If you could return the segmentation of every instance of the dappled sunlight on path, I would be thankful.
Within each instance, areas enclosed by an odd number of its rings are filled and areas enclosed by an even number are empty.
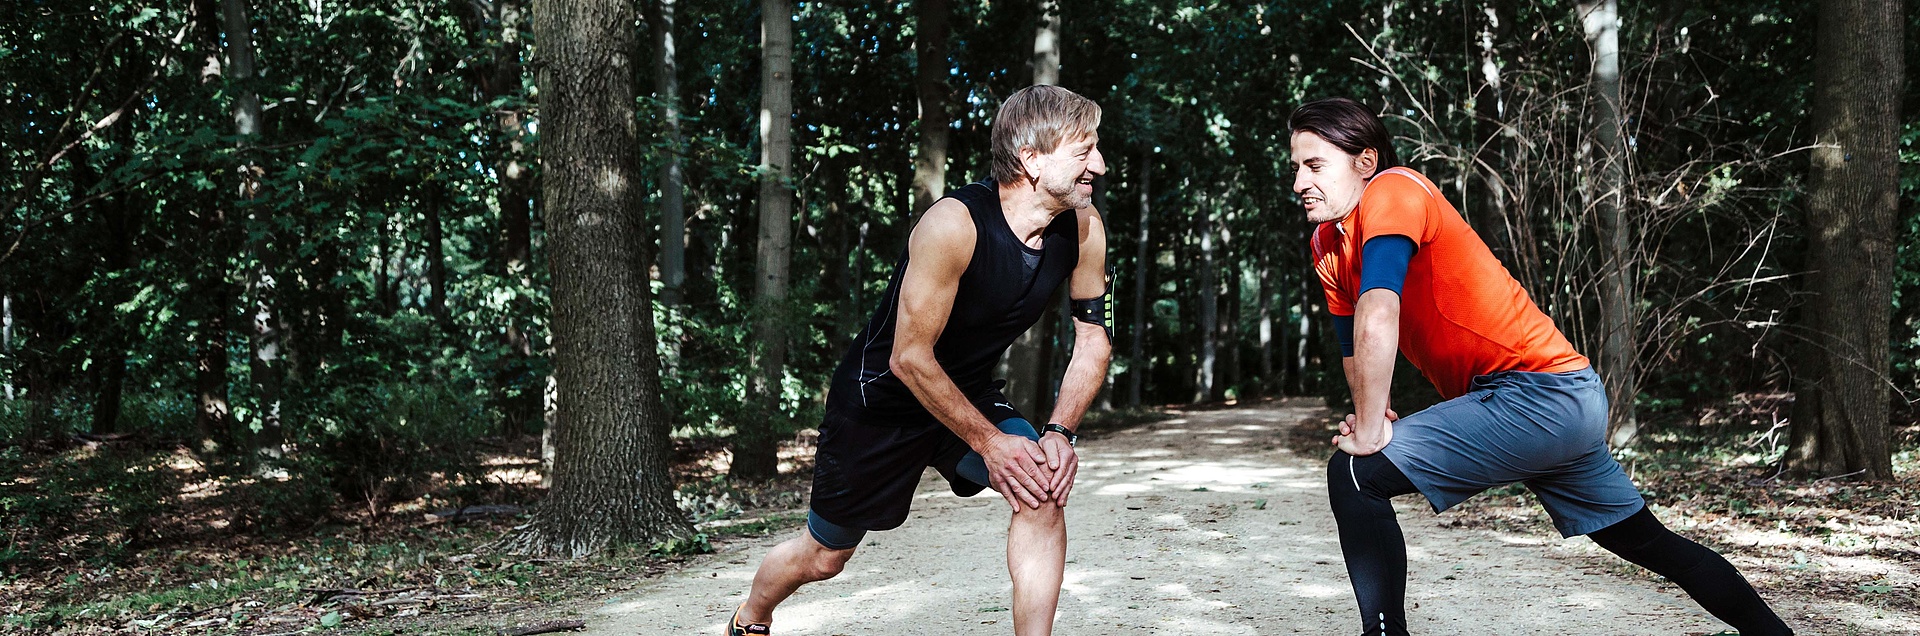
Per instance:
[[[1354,632],[1358,620],[1325,496],[1324,457],[1303,457],[1279,447],[1279,437],[1303,418],[1326,418],[1325,410],[1300,406],[1269,406],[1247,409],[1196,412],[1083,440],[1081,472],[1069,510],[1069,557],[1056,634],[1171,634],[1272,633],[1341,634]],[[1408,496],[1396,501],[1410,543],[1409,621],[1416,634],[1712,634],[1723,626],[1669,589],[1594,572],[1548,557],[1551,540],[1438,527],[1423,501]],[[1004,559],[1007,507],[990,492],[968,500],[952,496],[935,473],[927,471],[905,527],[871,535],[839,578],[805,587],[778,610],[774,633],[783,636],[854,634],[1011,634],[1010,590]],[[796,535],[798,528],[761,539],[737,542],[675,574],[644,584],[586,616],[592,634],[718,634],[731,609],[743,599],[760,559],[772,545]]]

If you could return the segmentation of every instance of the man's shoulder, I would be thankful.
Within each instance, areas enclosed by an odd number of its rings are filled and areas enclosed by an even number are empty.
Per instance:
[[[912,229],[908,245],[909,260],[940,265],[940,269],[954,268],[955,273],[964,268],[971,257],[979,239],[974,219],[966,205],[952,198],[946,198],[938,201],[926,211]]]
[[[1438,196],[1431,182],[1418,172],[1406,167],[1395,167],[1382,172],[1369,180],[1363,193],[1360,207],[1362,212],[1376,212],[1381,203],[1402,203],[1416,200],[1423,201],[1430,200]],[[1392,205],[1396,209],[1403,206]]]

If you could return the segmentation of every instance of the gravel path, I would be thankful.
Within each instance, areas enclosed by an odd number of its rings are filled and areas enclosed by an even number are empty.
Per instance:
[[[1324,494],[1324,458],[1296,455],[1277,444],[1284,429],[1305,418],[1326,418],[1325,410],[1300,406],[1268,407],[1202,412],[1122,430],[1082,442],[1082,468],[1069,510],[1069,557],[1056,634],[1354,634],[1358,621]],[[1410,546],[1409,622],[1415,633],[1426,635],[1639,634],[1712,634],[1724,627],[1670,587],[1589,571],[1548,553],[1562,542],[1442,527],[1418,497],[1396,500]],[[871,534],[840,578],[807,586],[780,608],[773,631],[777,636],[881,634],[1011,635],[1010,589],[1003,558],[1007,508],[992,492],[968,499],[953,497],[935,473],[927,471],[910,521],[898,530]],[[743,599],[759,561],[771,546],[794,535],[787,533],[738,542],[588,611],[589,634],[719,634],[732,608]]]

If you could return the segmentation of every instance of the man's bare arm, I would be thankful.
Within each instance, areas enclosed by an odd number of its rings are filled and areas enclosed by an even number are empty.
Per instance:
[[[1073,429],[1077,428],[1085,412],[1104,384],[1111,356],[1112,346],[1105,329],[1074,319],[1075,341],[1070,360],[1050,421]],[[1081,236],[1078,265],[1071,275],[1069,293],[1071,299],[1101,298],[1107,291],[1105,252],[1106,242],[1104,225],[1098,214],[1091,209],[1076,211],[1080,218]]]
[[[975,246],[976,232],[964,204],[947,198],[929,209],[910,237],[908,264],[901,281],[891,368],[925,408],[985,459],[992,484],[1017,510],[1019,501],[1036,508],[1047,499],[1047,485],[1053,477],[1038,446],[1025,438],[1003,434],[975,408],[938,363],[933,351],[950,315],[961,276],[968,267]]]
[[[1389,396],[1398,343],[1400,296],[1389,289],[1377,288],[1364,292],[1356,305],[1354,321],[1354,356],[1342,360],[1352,393],[1355,411],[1350,434],[1337,444],[1351,455],[1368,455],[1377,452],[1390,441]]]

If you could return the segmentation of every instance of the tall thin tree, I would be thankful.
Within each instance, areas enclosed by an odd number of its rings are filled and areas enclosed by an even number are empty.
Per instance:
[[[257,403],[253,418],[259,427],[253,447],[268,457],[278,457],[284,437],[281,427],[282,341],[281,317],[275,311],[274,297],[276,288],[267,228],[269,221],[263,209],[250,203],[260,195],[260,168],[250,163],[239,165],[238,199],[249,214],[247,250],[254,263],[246,278],[246,294],[251,311],[249,375]],[[263,112],[257,95],[249,85],[255,73],[255,56],[251,23],[246,0],[222,0],[223,39],[227,48],[227,76],[233,97],[230,108],[236,132],[242,146],[253,143],[261,133]]]
[[[658,0],[648,4],[654,55],[655,97],[659,105],[667,151],[659,170],[661,228],[659,265],[662,284],[662,302],[670,307],[681,304],[686,280],[684,178],[683,168],[684,140],[680,118],[677,49],[674,31],[676,0]]]
[[[1041,416],[1050,396],[1046,394],[1051,387],[1047,377],[1050,353],[1047,349],[1051,344],[1054,322],[1050,302],[1048,313],[1009,347],[1004,363],[1006,384],[1005,394],[1014,406],[1026,413]],[[1059,18],[1056,0],[1041,0],[1034,35],[1034,48],[1029,64],[1034,85],[1056,85],[1059,80]]]
[[[1806,343],[1797,359],[1791,445],[1784,460],[1788,469],[1805,474],[1859,475],[1872,479],[1892,478],[1889,411],[1890,323],[1899,177],[1898,138],[1904,75],[1902,0],[1822,0],[1817,11],[1813,127],[1817,146],[1812,154],[1809,210],[1807,304],[1799,309]]]
[[[692,529],[673,501],[668,422],[662,400],[644,244],[646,233],[637,205],[640,183],[633,74],[617,70],[632,68],[637,47],[634,3],[618,0],[543,0],[534,12],[534,33],[542,61],[536,79],[541,99],[541,137],[553,313],[552,328],[559,415],[549,493],[526,532],[515,537],[508,547],[522,553],[580,556],[598,552],[613,544],[689,536]]]
[[[1145,354],[1145,343],[1149,328],[1147,317],[1148,280],[1150,247],[1151,194],[1153,161],[1149,150],[1142,150],[1139,160],[1138,205],[1139,213],[1134,266],[1131,331],[1131,339],[1127,364],[1129,379],[1127,405],[1137,407],[1142,403],[1144,384],[1151,365]]]
[[[1630,443],[1638,429],[1634,403],[1638,392],[1636,318],[1633,282],[1637,278],[1630,248],[1634,231],[1626,213],[1626,167],[1629,159],[1621,114],[1621,90],[1618,35],[1620,21],[1616,0],[1598,0],[1577,6],[1592,55],[1590,86],[1597,99],[1592,131],[1598,150],[1592,157],[1597,169],[1591,170],[1586,190],[1598,220],[1601,259],[1599,283],[1601,316],[1599,327],[1597,369],[1604,377],[1609,400],[1609,441],[1616,448]]]
[[[944,195],[950,122],[948,74],[949,64],[947,51],[949,0],[917,0],[916,5],[916,27],[915,44],[917,61],[916,82],[920,113],[919,140],[914,163],[914,211],[917,217]]]
[[[1214,397],[1218,340],[1218,303],[1219,295],[1216,272],[1215,243],[1212,200],[1203,197],[1198,203],[1194,226],[1199,250],[1198,280],[1193,297],[1198,321],[1199,350],[1197,354],[1192,402],[1202,402]]]
[[[1034,48],[1031,60],[1033,71],[1033,85],[1058,85],[1060,77],[1061,41],[1061,16],[1058,0],[1040,0],[1038,7],[1038,25],[1034,35]]]
[[[755,275],[755,356],[749,366],[755,373],[750,385],[752,404],[760,413],[740,422],[734,445],[730,476],[746,479],[763,479],[777,475],[777,406],[781,398],[787,343],[785,308],[789,285],[793,191],[789,181],[791,162],[792,73],[792,0],[762,0],[762,99],[759,121],[761,150],[759,200],[759,231]]]

